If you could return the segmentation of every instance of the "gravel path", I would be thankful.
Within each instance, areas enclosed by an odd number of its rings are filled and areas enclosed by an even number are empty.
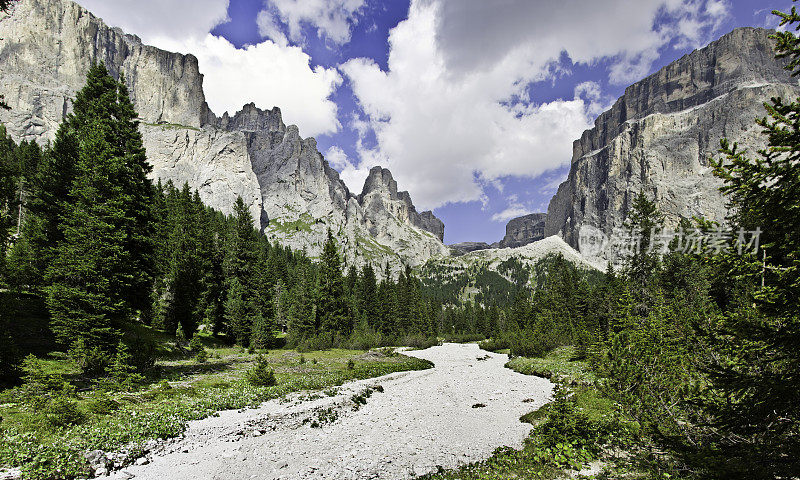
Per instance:
[[[255,409],[221,412],[219,416],[193,422],[183,437],[163,445],[133,465],[115,474],[115,478],[133,478],[144,480],[217,479],[405,479],[433,471],[439,466],[447,468],[486,458],[499,446],[520,447],[531,426],[518,421],[521,415],[537,408],[548,401],[553,385],[545,379],[518,374],[503,367],[508,356],[480,351],[476,345],[446,344],[405,354],[434,361],[435,368],[422,371],[396,373],[377,378],[352,382],[338,388],[335,395],[296,394],[287,401],[272,400]],[[356,410],[353,396],[372,389],[371,395]],[[314,422],[322,425],[316,428],[310,426]]]

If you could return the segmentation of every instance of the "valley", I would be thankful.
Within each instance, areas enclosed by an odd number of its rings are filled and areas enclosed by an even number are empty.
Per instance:
[[[0,0],[0,480],[172,479],[367,480],[797,480],[800,469],[800,114],[800,12],[764,9],[757,1],[690,0],[552,5],[526,1],[412,0],[376,5],[366,0],[203,0],[187,8],[178,0],[149,4],[116,0]]]

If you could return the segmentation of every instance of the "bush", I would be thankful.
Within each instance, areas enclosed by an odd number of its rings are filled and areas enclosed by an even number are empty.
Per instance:
[[[444,341],[450,343],[468,343],[478,341],[482,341],[486,339],[486,335],[478,333],[455,333],[453,334],[448,334],[444,335]]]
[[[558,345],[551,344],[545,339],[539,337],[535,337],[528,332],[521,332],[509,342],[510,355],[523,357],[536,358],[543,357],[549,351]]]
[[[412,348],[423,349],[438,345],[440,344],[436,337],[427,336],[419,334],[414,335],[406,335],[400,338],[397,343],[400,345],[407,346]]]
[[[130,348],[130,364],[134,367],[136,372],[144,374],[150,372],[155,368],[156,356],[156,344],[152,341],[143,339],[137,336],[131,343]]]
[[[111,362],[109,355],[98,346],[88,346],[83,339],[79,339],[72,344],[69,351],[69,355],[80,369],[82,373],[91,377],[99,377],[103,375]]]
[[[23,378],[24,383],[22,389],[27,398],[41,400],[50,393],[63,391],[68,385],[61,374],[49,373],[45,371],[43,363],[33,355],[29,354],[22,362]]]
[[[99,386],[110,390],[118,390],[131,389],[145,381],[141,374],[136,373],[136,368],[131,362],[132,357],[126,345],[122,342],[120,342],[111,362],[106,369],[106,377],[102,379],[98,382]]]
[[[45,405],[41,412],[48,424],[54,427],[60,427],[82,423],[85,418],[84,413],[78,407],[78,403],[63,394],[59,394],[50,399]]]
[[[200,363],[205,363],[208,359],[208,355],[199,336],[200,335],[195,334],[192,339],[189,345],[190,351],[194,354],[194,358],[195,362]]]
[[[354,370],[355,367],[355,363],[352,358],[350,359],[348,359],[347,366],[347,370]]]
[[[107,415],[120,408],[120,403],[107,395],[100,392],[96,397],[89,400],[86,405],[87,410],[92,413],[100,415]]]
[[[205,363],[208,359],[208,355],[205,349],[203,349],[196,353],[194,357],[195,362],[200,363]]]
[[[479,342],[479,348],[488,351],[495,352],[509,348],[509,342],[506,336],[499,336],[495,337],[492,337],[489,339]]]
[[[269,367],[269,364],[265,357],[259,355],[255,366],[247,372],[246,376],[249,383],[255,386],[272,386],[277,384],[273,369]]]
[[[189,344],[189,349],[193,354],[197,354],[204,350],[204,347],[199,335],[195,334]]]

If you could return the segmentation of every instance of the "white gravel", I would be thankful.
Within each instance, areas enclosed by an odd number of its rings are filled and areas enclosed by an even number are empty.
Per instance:
[[[219,416],[192,422],[184,437],[168,443],[118,473],[114,477],[158,480],[203,479],[406,479],[433,471],[439,466],[447,468],[486,458],[497,448],[504,445],[519,448],[530,430],[530,425],[519,421],[519,417],[549,401],[552,384],[545,379],[519,374],[503,367],[508,357],[479,350],[477,345],[447,344],[405,354],[435,362],[435,368],[422,371],[396,373],[377,378],[353,382],[340,387],[336,395],[309,399],[307,394],[294,395],[289,402],[276,400],[265,403],[257,409],[221,412]],[[384,392],[375,391],[356,412],[353,408],[352,396],[368,387],[382,385]],[[318,428],[311,428],[309,420],[317,418],[318,411],[329,408],[336,412],[337,419]],[[478,403],[486,406],[473,408]]]

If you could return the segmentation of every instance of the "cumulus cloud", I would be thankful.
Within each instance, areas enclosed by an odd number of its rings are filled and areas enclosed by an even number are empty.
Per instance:
[[[258,15],[259,32],[266,38],[270,38],[277,42],[286,42],[286,37],[279,25],[285,25],[291,40],[296,43],[302,40],[302,25],[309,25],[316,29],[318,36],[339,45],[346,44],[350,39],[352,26],[358,23],[358,16],[365,5],[365,0],[269,0],[265,3],[265,7]]]
[[[607,0],[599,3],[582,0],[560,0],[556,9],[551,1],[510,0],[502,2],[486,2],[482,0],[438,0],[441,6],[436,38],[449,69],[459,74],[485,69],[511,58],[528,67],[517,72],[523,78],[538,71],[544,58],[556,58],[565,51],[575,63],[590,63],[602,57],[615,57],[620,66],[614,70],[617,80],[623,81],[622,71],[635,75],[647,70],[658,55],[657,50],[676,38],[693,45],[708,40],[708,35],[728,14],[729,6],[725,0]]]
[[[298,47],[284,46],[268,41],[238,49],[225,39],[209,34],[200,41],[175,45],[177,50],[195,53],[198,58],[200,69],[204,76],[204,87],[209,105],[218,115],[226,111],[233,113],[237,111],[245,104],[251,102],[262,108],[280,107],[286,124],[297,124],[304,137],[336,132],[340,126],[337,117],[337,105],[329,98],[342,80],[335,68],[310,67],[310,57]]]
[[[492,215],[491,220],[495,222],[501,222],[505,223],[514,218],[520,217],[531,213],[531,210],[521,205],[517,205],[515,206],[510,206],[504,210],[500,212],[496,213]]]
[[[110,25],[122,27],[126,32],[138,34],[145,42],[166,50],[194,54],[198,59],[200,71],[204,76],[204,90],[209,107],[219,116],[226,111],[232,114],[241,109],[244,104],[253,102],[260,108],[281,107],[285,123],[298,125],[304,137],[336,132],[340,126],[337,117],[337,105],[330,98],[343,79],[335,68],[312,67],[310,58],[301,48],[269,40],[239,49],[222,37],[211,35],[209,31],[226,19],[228,0],[175,0],[158,2],[149,0],[79,0],[85,7],[103,17]]]
[[[408,189],[421,208],[435,208],[450,202],[485,200],[484,186],[498,186],[506,176],[535,177],[569,163],[573,141],[612,100],[603,97],[598,83],[589,82],[578,85],[572,97],[540,104],[530,103],[527,90],[532,82],[550,80],[565,73],[557,63],[565,52],[574,62],[594,63],[601,59],[613,59],[609,75],[611,82],[621,82],[647,74],[660,49],[679,38],[699,39],[726,10],[721,1],[655,0],[594,2],[561,0],[557,9],[548,2],[461,0],[413,0],[407,18],[390,32],[388,70],[384,72],[372,59],[351,59],[340,67],[349,80],[369,128],[377,140],[375,148],[358,150],[364,169],[376,162],[391,169],[398,182]],[[679,26],[681,19],[688,20],[702,17],[705,30]],[[688,4],[700,5],[685,16],[681,8]]]
[[[495,222],[501,222],[505,223],[509,220],[532,213],[532,209],[520,202],[518,196],[514,194],[507,196],[507,207],[503,210],[492,215],[491,220]]]
[[[175,37],[200,39],[216,26],[227,21],[228,0],[77,0],[81,5],[113,26],[119,26],[128,33],[133,33],[141,37],[145,43],[154,44],[162,40]]]
[[[325,153],[325,157],[329,164],[340,173],[340,177],[351,192],[356,194],[360,193],[367,178],[369,169],[361,168],[356,167],[350,160],[345,152],[339,146],[331,146]]]

